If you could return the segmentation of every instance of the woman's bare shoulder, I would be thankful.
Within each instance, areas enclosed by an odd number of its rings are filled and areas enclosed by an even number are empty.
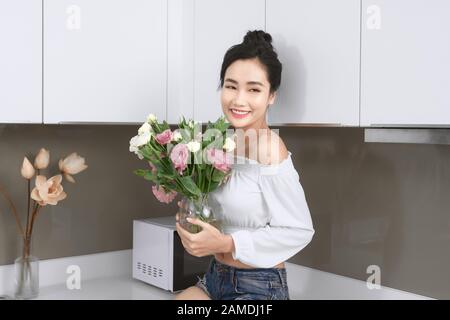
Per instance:
[[[285,160],[288,156],[288,152],[287,148],[282,139],[277,133],[272,130],[268,130],[267,133],[262,135],[260,141],[259,145],[260,151],[259,153],[260,157],[259,162],[264,164],[271,165],[278,164]]]

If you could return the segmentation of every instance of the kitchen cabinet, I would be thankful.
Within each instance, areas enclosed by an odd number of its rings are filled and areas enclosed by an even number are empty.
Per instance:
[[[44,63],[43,67],[44,87],[44,123],[142,123],[149,113],[154,113],[160,119],[166,119],[167,71],[167,1],[163,0],[44,0]]]
[[[266,0],[266,28],[273,38],[273,42],[283,66],[281,85],[275,102],[269,109],[268,119],[270,124],[284,124],[348,126],[359,126],[359,89],[360,55],[360,0]]]
[[[450,2],[445,0],[391,0],[387,1],[375,0],[363,0],[362,5],[361,95],[361,126],[386,127],[450,127],[450,101],[448,93],[450,86],[450,43],[448,39],[450,24],[448,17],[450,10]]]
[[[0,56],[0,123],[42,123],[42,118],[42,1],[28,0],[16,0],[12,1],[0,0],[0,41],[1,45]]]
[[[193,118],[194,104],[193,106],[194,98],[194,55],[193,48],[194,34],[193,30],[194,26],[194,0],[168,0],[168,68],[167,121],[171,124],[178,124],[181,115],[185,116],[186,119]]]
[[[248,30],[265,29],[265,0],[248,0],[244,1],[236,0],[223,1],[219,0],[194,0],[193,55],[193,74],[194,86],[193,103],[194,109],[193,113],[195,120],[201,122],[214,121],[223,114],[220,101],[220,72],[223,59],[226,52],[231,46],[241,43]]]

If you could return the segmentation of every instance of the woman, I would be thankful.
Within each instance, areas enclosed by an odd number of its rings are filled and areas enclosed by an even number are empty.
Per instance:
[[[280,84],[282,66],[271,44],[273,38],[267,33],[259,30],[248,32],[245,36],[243,42],[230,48],[225,54],[220,75],[221,99],[222,109],[229,122],[237,131],[236,138],[244,136],[244,143],[237,146],[231,175],[228,181],[210,194],[209,201],[215,212],[223,222],[224,234],[212,226],[197,219],[189,222],[202,226],[202,231],[197,234],[191,234],[177,224],[177,230],[185,248],[191,255],[200,256],[214,255],[208,270],[195,286],[188,288],[176,296],[176,299],[216,299],[227,300],[250,299],[289,299],[285,261],[301,250],[311,241],[314,231],[305,196],[289,152],[280,137],[267,126],[266,114],[270,105],[274,103],[277,90]],[[241,149],[245,149],[245,156],[236,154]],[[256,142],[251,140],[251,132],[257,136]]]

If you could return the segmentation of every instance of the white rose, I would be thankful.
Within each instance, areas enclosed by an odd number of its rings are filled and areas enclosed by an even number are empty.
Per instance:
[[[172,140],[177,142],[181,140],[182,140],[182,136],[180,132],[179,131],[175,131],[173,135],[173,139]]]
[[[152,123],[157,121],[157,117],[153,114],[149,114],[147,118],[147,122]]]
[[[138,147],[146,144],[150,141],[151,137],[151,133],[149,132],[147,132],[137,136],[136,143],[134,144]]]
[[[194,153],[198,151],[199,150],[201,145],[200,144],[199,142],[195,141],[190,141],[187,145],[188,150]]]
[[[151,127],[149,123],[147,122],[146,122],[138,129],[138,133],[139,135],[149,132],[151,132]]]
[[[227,152],[230,152],[234,150],[236,146],[236,144],[231,138],[227,137],[225,141],[225,143],[223,147]]]
[[[129,151],[131,152],[135,152],[139,150],[137,144],[137,142],[138,136],[135,136],[131,138],[129,144],[130,142]]]
[[[194,121],[192,120],[190,120],[188,124],[188,125],[192,130],[194,127]]]
[[[139,149],[138,142],[139,144],[139,136],[134,136],[130,141],[129,151],[135,153],[138,157],[138,158],[142,160],[144,158],[140,150]]]

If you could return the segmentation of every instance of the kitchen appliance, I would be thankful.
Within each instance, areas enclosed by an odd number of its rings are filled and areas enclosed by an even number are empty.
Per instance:
[[[195,257],[187,253],[176,230],[174,216],[162,217],[133,220],[133,243],[132,258],[133,262],[132,273],[133,278],[140,280],[166,290],[174,292],[181,290],[193,285],[198,281],[198,277],[202,277],[207,270],[213,256],[199,257]]]

